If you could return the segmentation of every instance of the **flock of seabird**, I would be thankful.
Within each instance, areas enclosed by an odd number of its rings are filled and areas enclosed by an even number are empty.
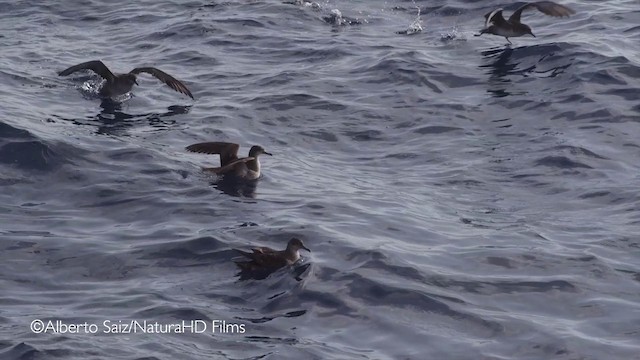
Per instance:
[[[258,159],[260,155],[271,155],[263,147],[256,145],[252,146],[247,157],[238,158],[239,145],[234,143],[220,142],[205,142],[187,146],[186,150],[197,153],[216,154],[220,155],[220,166],[202,169],[220,176],[229,177],[243,181],[255,181],[261,176],[261,167]],[[100,96],[106,98],[112,98],[129,93],[137,82],[137,75],[144,73],[150,74],[176,91],[194,99],[193,95],[183,83],[172,76],[154,67],[140,67],[123,74],[113,74],[102,61],[94,60],[72,66],[60,72],[59,76],[66,76],[82,70],[90,70],[106,80],[99,91]],[[575,13],[572,9],[551,1],[538,1],[524,4],[519,8],[507,19],[502,16],[503,9],[497,9],[485,14],[485,26],[476,36],[490,34],[505,37],[510,44],[509,37],[517,37],[528,35],[535,37],[530,27],[520,21],[522,13],[529,9],[535,9],[547,15],[557,17],[564,17]],[[253,248],[251,253],[236,249],[244,258],[235,262],[240,269],[245,272],[272,271],[295,264],[300,258],[299,251],[303,249],[310,251],[299,238],[291,238],[285,250],[280,251],[265,247]]]

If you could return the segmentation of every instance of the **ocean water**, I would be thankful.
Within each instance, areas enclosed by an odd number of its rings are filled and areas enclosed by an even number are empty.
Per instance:
[[[271,0],[233,1],[24,1],[0,1],[0,251],[0,359],[640,359],[640,7],[637,1],[562,1],[577,12],[571,18],[557,19],[531,11],[522,16],[538,37],[512,38],[513,46],[497,36],[473,37],[484,23],[483,14],[499,6],[508,14],[520,5],[478,0],[430,1],[333,0],[312,5]],[[147,74],[138,77],[139,86],[121,102],[104,102],[94,96],[99,80],[88,72],[60,78],[56,73],[79,62],[100,59],[115,72],[127,72],[138,66],[155,66],[183,81],[194,92],[195,100],[173,91]],[[217,166],[217,156],[188,153],[184,147],[203,140],[240,143],[242,156],[256,143],[274,155],[262,158],[263,176],[255,185],[227,185],[201,171],[201,166]],[[261,280],[238,278],[233,249],[266,246],[281,249],[295,235],[312,250],[296,267],[282,269]],[[124,323],[158,324],[157,331],[127,331]],[[173,324],[197,324],[183,332],[161,330]],[[37,329],[38,320],[57,329]]]

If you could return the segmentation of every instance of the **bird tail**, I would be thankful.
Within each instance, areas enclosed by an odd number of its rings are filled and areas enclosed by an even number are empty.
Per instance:
[[[487,33],[487,28],[484,28],[483,30],[482,28],[478,34],[474,34],[474,36],[480,36],[486,33]]]
[[[252,259],[253,257],[253,253],[248,252],[238,249],[232,249],[234,250],[240,254],[248,258]]]

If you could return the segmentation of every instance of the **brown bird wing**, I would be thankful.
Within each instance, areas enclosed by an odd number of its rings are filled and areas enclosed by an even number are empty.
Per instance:
[[[207,171],[211,171],[217,174],[221,174],[230,173],[238,164],[247,162],[256,159],[253,157],[244,157],[246,158],[237,159],[233,161],[226,165],[220,167],[214,168],[206,168]]]
[[[204,142],[191,145],[185,148],[189,151],[198,153],[213,154],[219,154],[220,156],[221,167],[224,167],[239,159],[237,155],[239,149],[239,145],[234,143],[220,142]]]
[[[140,68],[136,68],[129,72],[133,74],[146,73],[150,74],[163,82],[171,88],[176,91],[184,94],[194,99],[193,95],[185,85],[181,82],[170,75],[156,68],[150,67],[142,67]]]
[[[277,251],[273,249],[266,247],[255,247],[257,248],[252,248],[252,252],[249,252],[238,249],[233,249],[248,258],[254,260],[261,256],[277,253]]]
[[[523,11],[532,8],[536,8],[541,12],[547,15],[556,17],[560,17],[569,16],[575,13],[575,11],[565,6],[556,3],[551,1],[539,1],[537,2],[533,2],[527,3],[523,5],[519,8],[510,16],[509,21],[512,22],[520,22],[521,15]]]
[[[252,249],[254,255],[255,254],[261,254],[259,255],[267,254],[271,254],[278,253],[278,251],[268,247],[257,247]]]
[[[282,252],[266,247],[261,247],[257,248],[253,248],[251,253],[242,250],[236,249],[235,250],[244,256],[250,259],[253,264],[258,267],[267,268],[274,268],[281,267],[287,264],[287,260],[283,257]]]
[[[497,9],[492,11],[485,14],[485,27],[489,27],[492,23],[496,25],[496,26],[500,26],[506,23],[506,21],[503,16],[502,13],[503,9]]]
[[[114,82],[115,76],[100,60],[95,60],[86,62],[76,65],[70,67],[58,73],[59,76],[66,76],[75,72],[83,70],[90,70],[97,74],[109,82]]]
[[[277,252],[271,252],[269,253],[260,253],[254,255],[254,262],[260,266],[266,268],[278,268],[287,265],[287,262],[285,258]]]

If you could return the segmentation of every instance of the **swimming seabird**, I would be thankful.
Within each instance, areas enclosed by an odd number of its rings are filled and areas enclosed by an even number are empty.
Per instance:
[[[194,99],[193,95],[184,84],[170,75],[154,67],[142,67],[136,68],[128,73],[122,74],[115,74],[110,71],[102,61],[96,60],[82,63],[68,68],[58,73],[59,76],[65,76],[81,70],[91,70],[106,80],[106,82],[100,90],[99,94],[103,97],[113,98],[130,92],[134,84],[137,85],[136,76],[141,73],[148,73],[160,80],[176,91],[184,94]]]
[[[557,17],[564,17],[575,13],[575,11],[563,5],[550,1],[527,2],[519,8],[510,16],[508,20],[504,19],[502,13],[503,9],[497,9],[490,12],[485,15],[485,28],[481,30],[479,34],[475,34],[476,37],[486,33],[505,37],[511,45],[510,37],[519,37],[528,34],[535,37],[530,27],[520,22],[522,12],[527,9],[534,8],[547,15]]]
[[[234,249],[246,258],[246,259],[234,261],[242,271],[256,272],[261,271],[273,271],[285,266],[289,266],[295,264],[300,258],[299,250],[303,249],[311,252],[303,243],[299,238],[292,238],[289,241],[285,250],[278,251],[267,247],[261,247],[253,248],[251,253],[238,249]]]
[[[261,154],[272,156],[271,153],[266,152],[264,148],[258,145],[252,146],[247,157],[242,158],[238,158],[239,145],[234,143],[220,142],[205,142],[191,145],[185,148],[189,151],[198,153],[213,154],[219,154],[221,166],[213,168],[204,168],[205,171],[211,171],[218,175],[227,175],[247,180],[254,180],[259,178],[261,173],[261,167],[258,158]]]

